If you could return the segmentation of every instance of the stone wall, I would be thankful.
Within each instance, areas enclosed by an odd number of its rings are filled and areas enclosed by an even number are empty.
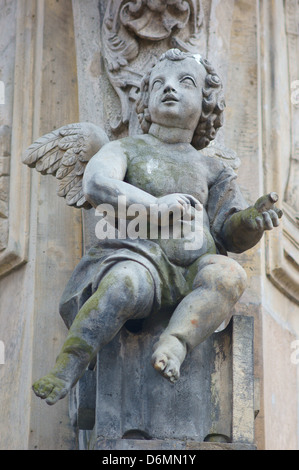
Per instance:
[[[67,331],[57,313],[59,298],[68,277],[81,256],[81,214],[69,208],[56,195],[56,183],[49,178],[40,178],[21,163],[21,153],[33,140],[47,131],[78,118],[76,63],[71,2],[42,1],[20,1],[1,1],[1,74],[5,64],[6,104],[0,108],[0,122],[12,129],[11,150],[9,208],[7,218],[9,229],[6,246],[0,253],[1,263],[0,336],[5,345],[5,364],[1,366],[1,420],[0,445],[1,449],[68,449],[74,447],[74,433],[69,423],[67,403],[62,403],[55,409],[46,408],[32,396],[31,383],[48,369],[55,359]],[[8,59],[2,52],[5,48],[4,40],[10,39]],[[2,29],[2,23],[8,21],[11,38]]]

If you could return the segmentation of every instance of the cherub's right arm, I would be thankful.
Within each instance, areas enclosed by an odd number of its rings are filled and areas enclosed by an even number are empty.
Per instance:
[[[123,195],[126,199],[126,206],[134,204],[141,204],[149,210],[151,204],[155,204],[157,200],[155,197],[144,191],[125,182],[124,180],[127,169],[127,158],[122,146],[121,140],[117,140],[109,143],[102,147],[100,151],[91,159],[86,168],[83,180],[83,189],[85,197],[94,207],[104,203],[112,205],[117,211],[118,203],[118,198]]]

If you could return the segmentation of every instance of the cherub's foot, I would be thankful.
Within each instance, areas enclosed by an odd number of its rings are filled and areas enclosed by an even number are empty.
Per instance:
[[[46,403],[50,405],[54,404],[59,400],[65,397],[69,391],[71,387],[65,380],[61,379],[50,373],[42,378],[35,382],[32,387],[35,394],[42,399],[46,399]]]
[[[180,375],[180,367],[186,355],[186,346],[177,338],[171,335],[167,336],[162,335],[158,343],[154,347],[155,351],[152,357],[152,363],[153,367],[172,383],[175,383],[179,379]]]
[[[177,359],[172,359],[163,353],[159,354],[155,353],[152,359],[153,367],[172,383],[175,383],[179,379],[180,375],[180,363]]]

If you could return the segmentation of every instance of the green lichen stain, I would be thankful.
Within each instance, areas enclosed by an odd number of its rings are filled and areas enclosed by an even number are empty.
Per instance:
[[[153,175],[148,173],[146,169],[146,165],[153,157],[154,149],[149,146],[143,139],[133,138],[124,138],[121,142],[124,152],[127,158],[128,164],[128,168],[126,178],[130,183],[139,188],[145,190],[150,187],[153,181]]]
[[[135,137],[130,137],[122,139],[121,144],[124,152],[127,157],[128,164],[128,168],[126,176],[126,180],[131,184],[157,197],[165,195],[165,174],[168,174],[168,179],[173,180],[173,187],[178,185],[184,171],[183,166],[178,164],[172,159],[173,155],[173,148],[171,151],[163,144],[158,145],[152,140],[153,138],[146,135],[141,138]],[[179,159],[180,153],[177,151],[176,154]]]
[[[244,210],[234,213],[224,225],[223,233],[224,237],[228,242],[228,251],[230,251],[229,248],[233,247],[232,251],[241,252],[253,246],[257,243],[259,238],[258,231],[253,230],[256,224],[255,218],[261,215],[255,207],[251,206]]]
[[[66,342],[65,342],[61,352],[58,357],[53,371],[55,375],[64,374],[68,370],[73,367],[74,363],[73,361],[75,356],[78,364],[81,362],[86,363],[90,362],[93,357],[95,353],[94,348],[81,338],[77,336],[72,336],[67,338]]]
[[[99,287],[95,292],[85,303],[81,308],[75,320],[76,324],[85,319],[89,317],[92,311],[96,311],[99,309],[99,305],[101,301],[107,294],[108,289],[116,283],[118,279],[116,275],[112,272],[107,273],[100,283]]]
[[[216,254],[217,252],[215,243],[213,238],[210,232],[207,228],[204,227],[203,231],[204,233],[204,238],[207,242],[206,254]]]
[[[78,336],[71,336],[69,337],[68,337],[64,344],[62,352],[67,355],[67,354],[78,353],[85,353],[89,355],[93,355],[93,348],[88,343]]]
[[[133,283],[131,278],[129,277],[131,276],[124,276],[124,277],[123,281],[125,286],[127,290],[132,291],[130,292],[134,293],[134,283]]]
[[[146,277],[150,285],[154,284],[153,283],[153,279],[149,271],[146,269]]]

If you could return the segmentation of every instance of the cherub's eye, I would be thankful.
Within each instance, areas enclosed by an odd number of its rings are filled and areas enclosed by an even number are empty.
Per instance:
[[[162,81],[161,79],[157,79],[153,82],[152,86],[152,90],[155,89],[159,89],[162,85]]]
[[[190,76],[186,76],[184,77],[180,80],[182,84],[183,83],[188,85],[192,85],[196,87],[197,86],[195,80]]]

